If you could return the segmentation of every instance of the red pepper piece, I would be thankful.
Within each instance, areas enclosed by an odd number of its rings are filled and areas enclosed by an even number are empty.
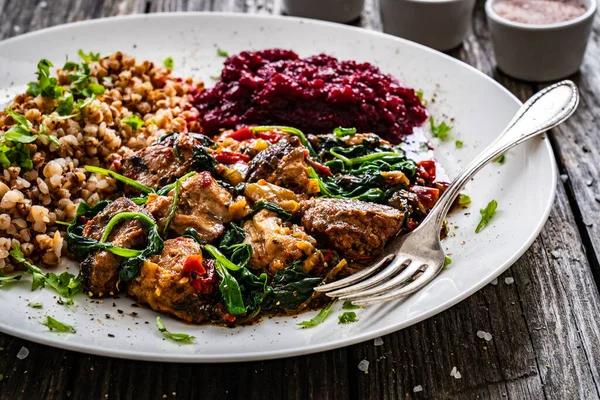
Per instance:
[[[195,274],[199,276],[206,274],[206,270],[203,265],[203,258],[200,254],[198,255],[191,255],[186,258],[182,271],[182,274],[186,276],[191,276]]]
[[[256,137],[257,137],[266,141],[272,144],[279,142],[284,135],[285,135],[282,131],[274,129],[275,130],[259,132],[256,133]]]
[[[205,171],[199,173],[199,181],[202,187],[205,188],[211,185],[212,181],[212,178],[209,172]]]
[[[417,163],[417,176],[430,183],[436,180],[436,166],[435,161],[431,160],[427,160],[425,161],[421,161]]]
[[[439,189],[432,188],[421,186],[410,186],[410,191],[416,194],[419,200],[428,211],[434,206],[437,201],[439,197]]]
[[[319,175],[329,176],[333,175],[329,167],[328,167],[317,162],[313,160],[309,160],[309,165],[312,166]]]
[[[253,139],[255,138],[254,134],[251,130],[251,129],[247,127],[244,127],[228,135],[228,137],[229,137],[239,142],[245,141],[248,140]]]
[[[219,152],[213,153],[213,156],[217,162],[224,164],[233,164],[240,161],[244,162],[248,162],[251,158],[247,155],[239,153],[226,151]]]

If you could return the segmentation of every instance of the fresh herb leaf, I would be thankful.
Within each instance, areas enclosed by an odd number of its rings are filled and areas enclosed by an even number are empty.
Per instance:
[[[188,343],[192,343],[195,338],[195,336],[183,333],[170,333],[165,326],[160,317],[157,317],[157,322],[156,324],[157,328],[165,337],[178,342]]]
[[[348,310],[359,309],[363,307],[356,305],[355,305],[350,301],[345,301],[343,304],[342,309]]]
[[[85,54],[81,48],[78,52],[78,54],[84,62],[89,63],[89,62],[98,61],[100,58],[100,53],[96,53],[90,52],[89,54]]]
[[[90,106],[92,102],[96,99],[96,95],[95,94],[91,94],[93,95],[86,99],[83,98],[78,100],[75,107],[79,110],[81,110],[86,107]]]
[[[282,219],[287,221],[291,219],[292,215],[291,213],[285,210],[276,204],[268,201],[261,199],[254,204],[252,212],[248,216],[252,216],[261,210],[264,209],[274,212],[279,215]]]
[[[324,321],[329,314],[332,307],[335,303],[335,301],[334,301],[330,303],[325,307],[313,318],[309,320],[303,321],[297,324],[306,328],[309,328],[314,327],[324,322]]]
[[[464,144],[463,141],[459,140],[456,140],[455,143],[455,147],[458,148],[463,148]]]
[[[494,215],[496,211],[498,205],[496,201],[492,199],[485,208],[480,210],[481,218],[481,220],[478,225],[475,232],[478,233],[486,226]]]
[[[171,69],[175,68],[174,67],[174,61],[172,57],[167,57],[163,62],[164,67]]]
[[[46,279],[45,278],[45,274],[36,266],[30,263],[25,259],[24,255],[20,249],[19,245],[15,242],[13,242],[12,250],[9,253],[16,261],[24,265],[27,269],[26,273],[33,275],[32,290],[33,291],[39,288],[44,287]]]
[[[338,324],[344,324],[351,323],[356,321],[356,313],[352,311],[348,312],[345,312],[338,316]]]
[[[423,91],[415,91],[415,94],[421,103],[423,103],[423,98],[424,94]]]
[[[96,173],[111,177],[119,181],[131,186],[140,191],[144,193],[154,193],[154,189],[153,189],[134,180],[110,170],[94,166],[86,165],[84,168],[87,172]]]
[[[60,97],[60,102],[55,111],[61,116],[65,116],[70,115],[73,113],[74,104],[74,100],[73,96],[71,92],[65,92],[63,96]]]
[[[45,320],[42,324],[48,327],[50,331],[62,333],[75,333],[75,330],[73,326],[63,323],[50,316],[47,316]]]
[[[218,56],[226,58],[230,56],[229,55],[228,52],[219,48],[217,50],[217,54]]]
[[[29,307],[39,309],[43,308],[43,304],[38,302],[29,302],[28,305]]]
[[[121,120],[121,122],[126,124],[132,127],[135,133],[145,125],[144,121],[138,116],[134,114],[131,115]]]
[[[464,207],[468,206],[471,202],[471,197],[466,194],[460,193],[458,197],[458,203],[459,205]]]
[[[49,141],[50,142],[54,144],[58,147],[61,145],[60,140],[54,135],[47,134],[47,128],[44,122],[41,126],[41,131],[40,133],[41,135],[46,137]],[[59,222],[61,221],[56,221]]]
[[[443,266],[444,268],[451,264],[452,263],[452,259],[449,256],[445,255],[444,263]]]
[[[88,98],[94,95],[102,95],[105,91],[105,87],[92,81],[90,66],[85,62],[80,64],[70,63],[65,64],[64,70],[72,71],[67,76],[72,86],[70,90],[74,96],[81,98]]]
[[[36,74],[38,78],[38,82],[29,82],[27,92],[34,96],[42,95],[44,97],[55,98],[59,98],[66,89],[60,86],[59,86],[56,78],[50,77],[50,68],[54,66],[48,59],[41,59],[37,65],[37,70]]]
[[[357,131],[356,128],[348,128],[338,127],[333,130],[334,135],[338,137],[342,137],[351,135],[356,134]]]
[[[32,143],[37,139],[37,135],[31,135],[31,125],[24,115],[19,114],[7,108],[5,111],[15,122],[9,129],[1,138],[2,141],[7,141],[15,143]]]
[[[506,157],[505,159],[505,154],[500,154],[500,155],[492,160],[492,161],[502,165],[503,164],[505,163]]]
[[[59,275],[57,275],[54,273],[48,273],[45,278],[45,284],[53,289],[62,297],[73,300],[71,299],[83,290],[83,285],[80,278],[73,275],[65,271]]]
[[[20,275],[4,276],[0,270],[0,288],[6,285],[17,282],[18,281],[22,278],[22,275]]]
[[[236,316],[242,315],[246,313],[246,307],[245,307],[240,287],[238,281],[231,274],[228,268],[224,266],[223,262],[218,260],[215,263],[215,268],[220,279],[219,289],[222,295],[228,312],[233,315]]]
[[[449,132],[452,128],[451,126],[447,125],[445,121],[443,121],[438,125],[436,125],[433,117],[430,117],[430,128],[433,135],[441,140],[445,140],[448,138],[448,134]]]
[[[313,294],[313,288],[323,281],[323,277],[312,276],[304,272],[303,273],[302,262],[298,259],[289,267],[277,271],[274,276],[271,282],[272,294],[268,299],[266,309],[283,310],[295,310]]]
[[[175,183],[174,193],[172,202],[171,209],[167,218],[163,231],[163,235],[166,235],[167,232],[170,224],[177,211],[179,194],[181,190],[181,180],[177,179]]]

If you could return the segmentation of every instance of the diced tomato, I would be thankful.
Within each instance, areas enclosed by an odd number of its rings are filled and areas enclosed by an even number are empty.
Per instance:
[[[256,133],[256,137],[260,138],[272,144],[279,142],[284,135],[285,135],[282,131],[275,129],[274,130],[259,132]]]
[[[212,153],[216,161],[223,164],[233,164],[241,161],[244,162],[248,162],[251,158],[247,155],[239,153],[226,151],[222,151],[220,152]]]
[[[229,137],[239,142],[248,140],[256,138],[255,137],[253,133],[249,127],[244,127],[228,135],[228,137]]]
[[[428,211],[434,206],[437,201],[439,197],[439,193],[440,193],[438,189],[421,186],[411,186],[410,191],[416,194],[419,200]]]
[[[202,187],[205,188],[211,185],[212,181],[212,178],[209,172],[205,171],[199,173],[199,181]]]
[[[431,160],[422,161],[417,163],[417,176],[423,179],[427,182],[431,183],[431,182],[435,181],[436,177],[436,168],[435,161]]]
[[[191,255],[186,258],[182,271],[182,274],[186,276],[192,276],[193,273],[201,276],[205,274],[206,270],[203,265],[203,258],[201,254],[196,255]]]

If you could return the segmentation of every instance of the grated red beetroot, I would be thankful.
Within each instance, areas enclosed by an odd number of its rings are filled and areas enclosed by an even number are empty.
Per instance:
[[[335,127],[354,127],[361,132],[374,132],[397,144],[404,136],[412,133],[413,127],[421,125],[427,118],[427,113],[413,89],[402,87],[394,77],[383,73],[376,67],[368,63],[358,63],[354,61],[339,61],[333,57],[324,54],[301,59],[292,51],[277,49],[254,52],[245,52],[229,57],[225,62],[221,77],[214,87],[199,93],[194,97],[194,102],[199,111],[203,132],[209,135],[216,135],[221,128],[236,129],[244,125],[260,124],[265,125],[275,124],[293,126],[307,133],[330,133]]]

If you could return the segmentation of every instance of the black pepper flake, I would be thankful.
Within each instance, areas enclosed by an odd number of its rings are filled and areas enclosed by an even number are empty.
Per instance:
[[[109,332],[108,337],[114,338],[116,336],[114,334],[110,334]]]
[[[131,307],[139,307],[139,305],[135,303],[131,304]]]
[[[123,310],[119,309],[117,309],[117,311],[119,314],[123,314],[124,313]]]
[[[145,324],[149,324],[149,322],[147,321],[145,321]]]
[[[106,313],[108,314],[105,314],[106,319],[110,319],[111,318],[110,314]]]
[[[114,304],[111,306],[116,307],[116,303],[112,303]]]

